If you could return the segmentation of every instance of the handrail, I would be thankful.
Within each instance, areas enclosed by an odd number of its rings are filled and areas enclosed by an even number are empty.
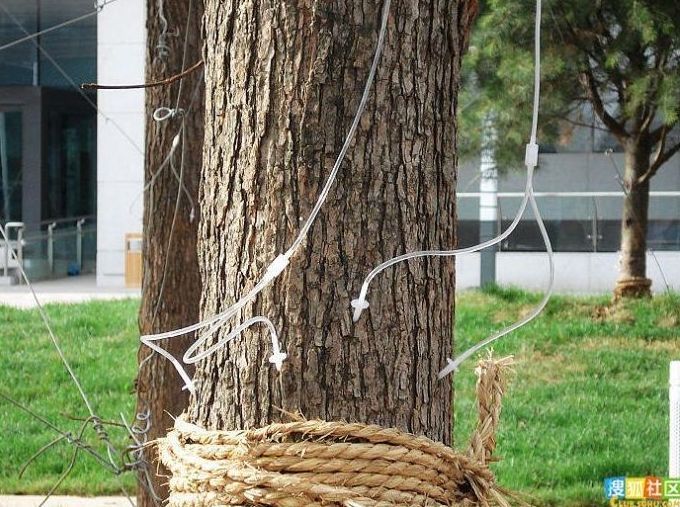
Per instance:
[[[534,197],[622,197],[625,195],[623,191],[575,191],[571,192],[567,191],[562,192],[558,191],[534,192]],[[680,197],[680,191],[649,191],[649,197]],[[497,197],[516,197],[520,198],[524,196],[524,192],[496,192]],[[479,197],[483,194],[480,192],[459,192],[456,197],[466,198]]]
[[[4,227],[7,240],[5,243],[4,254],[4,264],[3,271],[4,277],[9,277],[10,248],[13,248],[12,244],[10,231],[16,228],[17,236],[15,241],[16,257],[20,266],[23,262],[23,236],[24,222],[13,221],[9,222],[6,222]]]
[[[82,215],[70,217],[62,218],[48,219],[38,222],[38,225],[46,225],[55,224],[59,225],[65,223],[73,222],[74,224],[82,220],[88,221],[93,219],[96,220],[96,214],[91,214],[89,215]]]
[[[77,236],[79,232],[77,224],[73,227],[59,229],[55,227],[52,233],[53,239],[59,239],[72,236]],[[48,239],[49,235],[48,231],[28,231],[24,233],[24,244],[28,242],[44,241]],[[81,234],[85,235],[97,230],[96,224],[81,226],[80,230]]]

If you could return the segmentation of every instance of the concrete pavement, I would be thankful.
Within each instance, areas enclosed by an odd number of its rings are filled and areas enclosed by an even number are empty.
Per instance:
[[[103,300],[135,298],[140,296],[140,290],[125,288],[97,287],[95,275],[82,275],[72,277],[36,282],[32,284],[41,304],[54,303],[77,303],[92,300]],[[24,309],[32,308],[36,306],[32,295],[26,285],[0,286],[0,305],[4,305]],[[1,503],[0,507],[5,507]]]
[[[83,497],[61,496],[52,496],[43,507],[132,507],[127,498],[123,497]],[[44,500],[44,496],[22,495],[0,495],[0,507],[37,507]]]

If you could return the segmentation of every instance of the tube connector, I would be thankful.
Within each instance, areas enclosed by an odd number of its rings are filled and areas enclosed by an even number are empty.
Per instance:
[[[263,277],[263,281],[265,285],[271,282],[283,272],[289,263],[289,257],[285,254],[279,254],[271,264],[267,268]]]
[[[447,366],[440,371],[438,375],[438,379],[441,380],[450,374],[455,372],[458,368],[460,366],[460,362],[447,357]]]
[[[276,351],[269,357],[269,361],[270,363],[275,365],[277,370],[277,371],[281,371],[282,366],[283,362],[287,357],[287,354],[281,351]]]
[[[351,305],[354,309],[353,318],[353,322],[357,322],[359,319],[363,311],[369,307],[369,304],[367,300],[360,298],[358,298],[351,301]]]
[[[538,164],[538,160],[539,148],[538,144],[534,142],[531,142],[526,145],[525,156],[525,165],[528,167],[536,167]]]
[[[172,141],[171,148],[171,152],[174,152],[178,146],[180,141],[180,133],[179,133],[175,135]]]

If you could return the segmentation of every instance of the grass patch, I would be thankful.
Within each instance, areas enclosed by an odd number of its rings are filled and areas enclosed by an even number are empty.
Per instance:
[[[668,362],[680,356],[680,298],[676,295],[663,295],[653,299],[626,302],[614,308],[610,307],[608,297],[555,297],[536,321],[500,341],[495,347],[495,355],[515,354],[516,372],[504,403],[497,453],[503,460],[494,465],[500,483],[507,488],[529,495],[531,501],[540,505],[578,507],[606,505],[602,495],[602,479],[607,476],[626,475],[667,475]],[[487,291],[463,293],[458,299],[456,349],[461,351],[501,326],[513,322],[541,297],[513,289],[494,288]],[[456,379],[455,435],[458,448],[464,447],[476,420],[474,400],[474,360],[463,366]]]
[[[78,376],[95,409],[103,419],[119,421],[120,411],[129,417],[134,408],[133,384],[136,368],[138,299],[70,305],[47,305],[46,310],[64,352]],[[65,416],[88,417],[88,413],[76,389],[62,365],[36,310],[19,310],[0,306],[0,390],[27,406],[65,431],[77,434],[81,424]],[[47,492],[66,468],[72,453],[72,446],[62,442],[46,452],[28,467],[22,479],[18,477],[19,470],[31,455],[56,437],[55,433],[0,398],[0,453],[4,463],[0,470],[0,494],[38,494]],[[75,468],[59,489],[59,494],[85,494],[89,495],[120,494],[121,485],[132,491],[135,483],[131,474],[116,478],[85,453],[80,453]],[[128,440],[122,431],[114,429],[109,431],[118,448],[128,444]],[[103,454],[104,448],[89,429],[87,439]]]
[[[575,507],[602,506],[601,478],[616,475],[665,475],[667,466],[667,380],[669,359],[680,358],[680,296],[666,295],[650,300],[632,301],[611,309],[607,297],[554,297],[541,317],[531,324],[500,341],[495,348],[496,355],[515,354],[517,370],[505,400],[497,452],[502,461],[493,465],[503,486],[528,495],[536,505]],[[118,420],[118,413],[131,414],[134,406],[133,385],[138,344],[136,319],[138,300],[49,306],[47,311],[66,353],[98,411],[104,418]],[[2,389],[71,433],[80,426],[63,415],[87,415],[44,330],[37,313],[0,307],[0,348],[0,380]],[[44,493],[63,471],[71,450],[65,443],[49,451],[30,466],[22,481],[16,476],[23,462],[53,438],[53,433],[0,399],[0,452],[5,464],[0,469],[0,493]],[[460,293],[457,304],[457,350],[462,350],[505,324],[511,323],[540,300],[540,295],[512,289],[494,288],[484,292]],[[118,493],[121,482],[131,490],[135,485],[132,477],[115,478],[84,454],[59,492],[90,495]],[[475,421],[473,361],[469,361],[456,376],[456,447],[464,449]],[[119,445],[128,443],[124,434],[116,430],[111,433]]]

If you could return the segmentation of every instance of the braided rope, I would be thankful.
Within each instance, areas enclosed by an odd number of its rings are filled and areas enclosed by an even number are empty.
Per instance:
[[[512,361],[511,357],[495,360],[490,358],[481,361],[476,371],[479,420],[467,453],[457,453],[446,445],[396,429],[356,423],[298,419],[287,423],[275,423],[254,430],[209,431],[189,423],[183,415],[175,421],[174,429],[164,438],[157,441],[161,461],[171,471],[169,507],[200,507],[266,505],[281,507],[325,506],[366,507],[435,507],[459,505],[508,505],[495,483],[494,477],[487,465],[495,448],[495,432],[498,426],[506,375]]]

